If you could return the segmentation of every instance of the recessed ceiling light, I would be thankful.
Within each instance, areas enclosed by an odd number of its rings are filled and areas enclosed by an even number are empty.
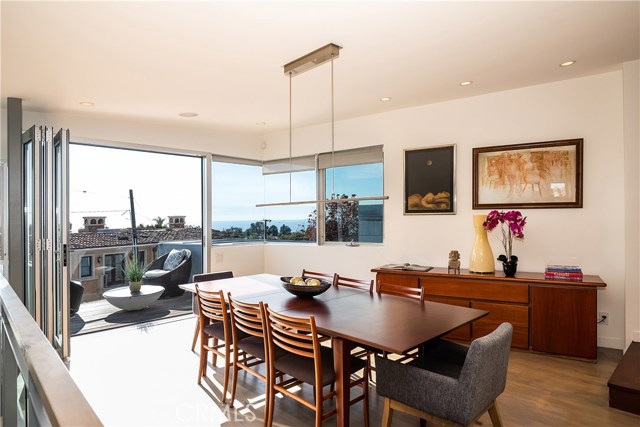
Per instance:
[[[197,113],[189,112],[185,112],[183,113],[179,113],[179,116],[184,117],[185,117],[189,118],[198,116],[198,114]]]
[[[257,121],[256,126],[265,126],[266,124],[266,122],[265,122],[261,121],[263,122],[258,122]]]
[[[462,86],[467,86],[472,84],[474,82],[472,81],[464,81],[459,84]]]
[[[380,101],[387,101],[391,100],[391,97],[384,97],[380,98]]]
[[[87,107],[91,107],[95,105],[95,103],[86,101],[82,101],[84,102],[80,102],[80,105]]]
[[[559,64],[560,67],[567,67],[572,65],[576,63],[576,61],[574,60],[568,60],[570,61],[566,61]]]

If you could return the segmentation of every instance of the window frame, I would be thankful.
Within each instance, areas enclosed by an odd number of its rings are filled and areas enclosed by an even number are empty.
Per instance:
[[[379,158],[382,165],[382,192],[381,197],[384,193],[384,151],[382,145],[374,145],[332,152],[324,152],[294,157],[293,160],[314,157],[315,175],[316,200],[322,200],[326,198],[326,189],[327,170],[332,167],[344,167],[379,163],[374,161],[348,162],[349,158],[361,151],[363,156],[375,159]],[[290,162],[289,158],[265,160],[262,161],[217,155],[212,155],[210,159],[212,171],[216,162],[221,162],[266,167],[264,166],[283,164]],[[326,215],[324,203],[316,203],[316,235],[315,244],[319,246],[324,245],[344,245],[345,241],[326,241]],[[212,246],[225,245],[270,244],[301,244],[305,245],[312,244],[314,241],[302,242],[291,240],[281,241],[267,239],[265,235],[262,239],[257,239],[250,241],[225,241],[217,242],[212,238]],[[371,246],[384,246],[385,235],[384,228],[384,199],[381,199],[383,212],[381,242],[363,242],[357,241],[358,245]],[[336,155],[342,158],[337,163],[321,168],[321,164],[326,162],[327,157]],[[275,172],[271,171],[264,175],[279,173],[290,173],[289,170],[281,172]],[[263,181],[263,192],[266,192],[266,181]],[[213,196],[210,201],[210,207],[213,214],[212,204]],[[375,155],[379,149],[379,156]]]

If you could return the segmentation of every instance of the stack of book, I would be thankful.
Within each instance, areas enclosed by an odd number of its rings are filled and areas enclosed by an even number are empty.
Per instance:
[[[583,281],[583,275],[582,271],[580,267],[575,265],[548,265],[545,270],[545,279],[579,281]]]

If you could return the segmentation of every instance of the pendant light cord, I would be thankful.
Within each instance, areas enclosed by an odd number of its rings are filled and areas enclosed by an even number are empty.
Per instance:
[[[292,72],[289,72],[289,164],[290,168],[289,173],[289,202],[292,202]]]
[[[332,53],[331,58],[331,151],[332,155],[331,159],[332,173],[332,198],[337,197],[335,194],[335,126],[334,103],[334,56]]]

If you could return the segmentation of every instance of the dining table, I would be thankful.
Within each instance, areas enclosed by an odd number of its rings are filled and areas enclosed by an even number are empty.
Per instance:
[[[269,274],[257,274],[197,283],[200,290],[209,291],[222,291],[237,300],[252,303],[261,301],[274,311],[297,317],[314,316],[317,329],[321,334],[331,337],[334,358],[337,419],[337,426],[349,426],[349,374],[351,366],[351,349],[362,345],[390,353],[402,354],[431,340],[440,337],[461,326],[487,315],[488,311],[433,302],[422,301],[390,295],[381,295],[362,290],[332,285],[327,291],[313,297],[301,297],[291,294],[283,288],[280,276]],[[196,293],[196,283],[179,285],[184,290]]]

